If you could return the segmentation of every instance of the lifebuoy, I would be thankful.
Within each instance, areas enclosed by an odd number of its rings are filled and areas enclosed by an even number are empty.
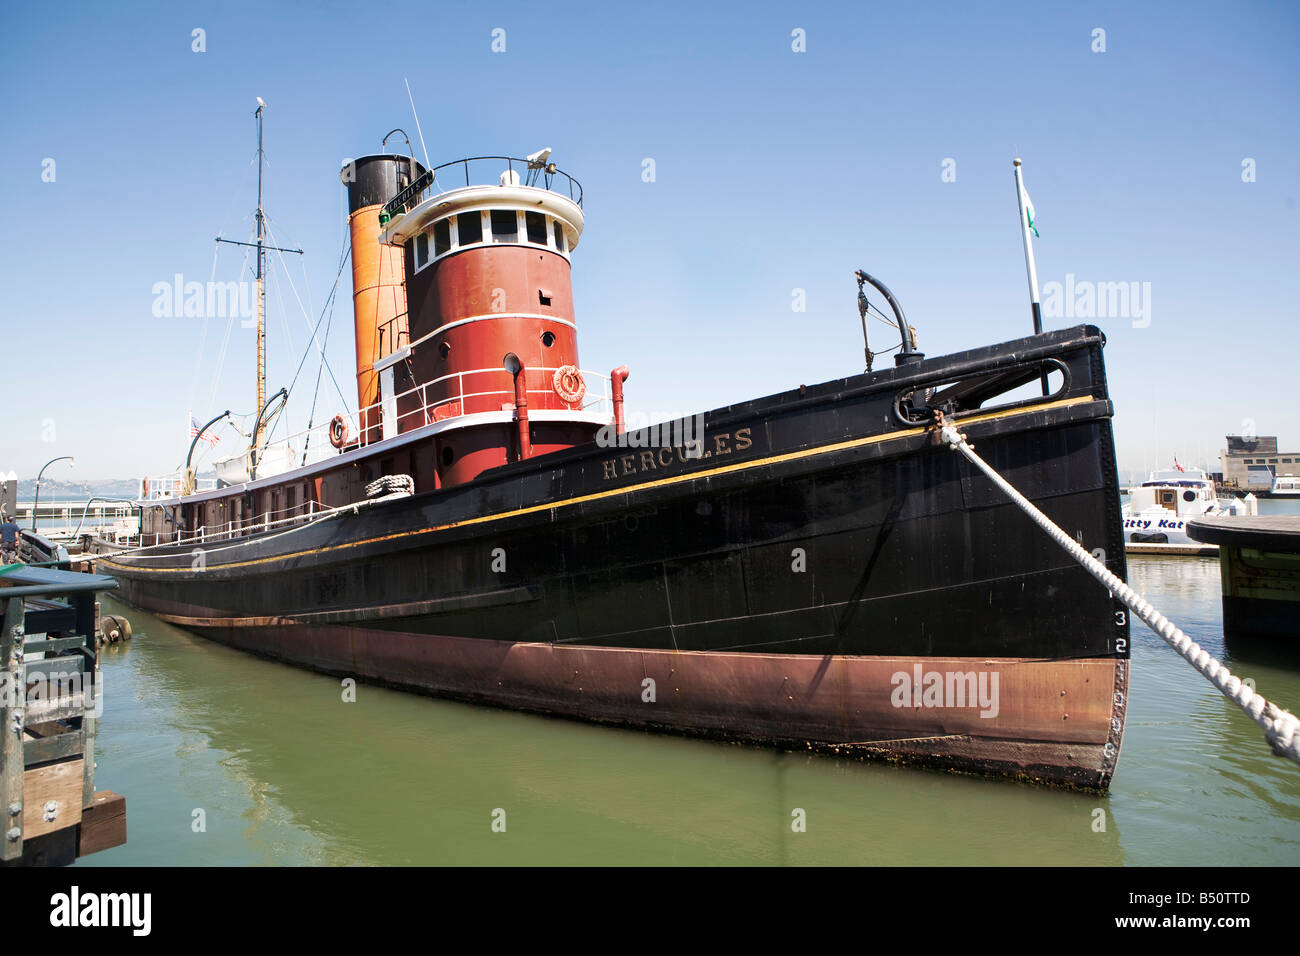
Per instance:
[[[573,404],[581,402],[586,390],[585,380],[576,366],[566,365],[556,369],[553,378],[553,387],[558,396],[567,403]]]
[[[329,439],[331,444],[337,449],[342,449],[347,442],[348,434],[348,430],[346,421],[342,415],[336,415],[332,420],[329,427]]]

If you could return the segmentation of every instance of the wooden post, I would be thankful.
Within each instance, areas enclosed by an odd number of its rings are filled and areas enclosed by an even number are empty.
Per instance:
[[[101,691],[98,655],[98,643],[96,635],[98,621],[97,604],[93,591],[68,596],[76,603],[78,633],[84,637],[82,673],[80,688],[82,701],[83,761],[83,789],[82,804],[83,808],[91,805],[94,799],[94,751],[97,728],[96,711]]]
[[[0,860],[14,860],[22,855],[23,793],[25,764],[23,742],[23,707],[26,689],[22,658],[25,605],[24,599],[20,597],[0,600],[3,605],[3,614],[0,620]]]

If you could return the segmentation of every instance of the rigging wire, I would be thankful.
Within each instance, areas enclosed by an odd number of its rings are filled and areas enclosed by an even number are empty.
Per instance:
[[[192,410],[200,376],[201,365],[207,338],[210,317],[206,308],[203,311],[203,317],[200,341],[198,349],[195,354],[195,362],[190,385],[189,406]],[[213,288],[220,247],[220,242],[215,242],[208,289]]]
[[[342,274],[350,256],[350,249],[347,242],[347,233],[345,229],[344,239],[335,278],[320,316],[312,333],[312,342],[317,344],[320,361],[318,372],[316,391],[313,396],[312,412],[308,424],[313,420],[319,392],[320,370],[328,372],[341,399],[342,393],[326,358],[323,346],[319,344],[317,333],[321,324],[328,316],[332,326],[332,318],[337,300],[337,291]],[[292,395],[310,350],[310,343],[304,352],[286,393]],[[343,400],[346,409],[347,402]]]
[[[208,408],[214,407],[216,400],[216,394],[228,349],[231,333],[236,315],[227,316],[227,324],[221,347],[212,379],[212,383],[207,403]],[[245,248],[239,274],[242,283],[248,268],[249,249]],[[258,304],[254,301],[254,310]]]
[[[310,314],[315,313],[311,287],[305,268],[305,254],[298,261],[300,261],[306,301],[306,306],[304,310],[304,321],[310,326]],[[270,232],[271,217],[264,213],[264,219],[267,224],[268,236]],[[286,276],[292,287],[294,284],[286,263]],[[284,265],[283,249],[277,249],[281,260]],[[272,243],[276,246],[281,246],[279,241]],[[293,240],[289,239],[287,243],[293,244]],[[295,285],[294,290],[296,297],[297,293]],[[302,305],[301,299],[299,300],[300,308]]]
[[[312,406],[309,415],[306,435],[304,442],[302,464],[306,464],[309,451],[315,414],[319,395],[322,373],[327,366],[324,356],[323,349],[328,343],[336,301],[335,292],[332,287],[327,303],[329,307],[329,318],[327,322],[322,347],[322,360],[318,364],[317,376],[313,392]],[[347,233],[345,229],[344,248],[340,261],[339,271],[335,281],[335,288],[350,254]]]
[[[868,344],[864,346],[869,357],[868,364],[869,371],[877,357],[890,354],[899,350],[903,347],[902,331],[898,328],[898,323],[887,316],[863,293],[862,298],[866,305],[868,314],[875,312],[874,318],[891,329],[900,333],[900,343],[888,349],[877,351],[871,350]]]
[[[341,399],[346,407],[347,401],[329,365],[317,333],[325,314],[323,306],[322,312],[313,328],[311,321],[304,308],[304,319],[311,333],[311,341],[308,348],[304,351],[304,355],[294,376],[293,383],[296,383],[307,353],[310,349],[310,345],[315,345],[318,353]],[[330,299],[333,300],[343,268],[347,260],[348,252],[346,245],[346,233],[345,231],[344,249],[341,253],[338,270],[330,294]],[[286,278],[301,309],[303,305],[291,278],[288,274],[286,265]],[[288,390],[292,393],[293,387],[292,382]],[[283,264],[283,256],[281,252],[280,257]]]

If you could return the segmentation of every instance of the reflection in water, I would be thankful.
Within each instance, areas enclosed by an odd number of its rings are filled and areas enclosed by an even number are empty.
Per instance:
[[[1147,629],[1135,627],[1132,703],[1120,765],[1111,800],[1127,834],[1142,833],[1142,846],[1132,845],[1132,862],[1178,864],[1300,863],[1300,768],[1272,755],[1261,729]],[[1300,706],[1300,671],[1262,667],[1235,658],[1225,650],[1221,628],[1220,582],[1217,559],[1139,557],[1130,559],[1130,582],[1198,643],[1229,666],[1240,678],[1253,678],[1262,693],[1286,707]]]
[[[1300,863],[1300,772],[1270,755],[1258,729],[1153,636],[1134,628],[1133,692],[1123,753],[1109,798],[901,767],[647,734],[431,699],[362,685],[348,704],[338,680],[264,661],[206,641],[126,607],[137,637],[104,657],[109,700],[100,732],[99,785],[128,795],[129,842],[81,864],[917,864]],[[1133,584],[1216,655],[1221,653],[1217,562],[1188,559],[1135,559],[1130,565]],[[1300,702],[1298,674],[1260,667],[1242,673],[1283,704]],[[491,830],[495,810],[504,810],[505,833]],[[795,810],[803,810],[806,832],[794,832]],[[194,832],[195,810],[203,811],[206,832]],[[106,596],[106,614],[119,607]]]

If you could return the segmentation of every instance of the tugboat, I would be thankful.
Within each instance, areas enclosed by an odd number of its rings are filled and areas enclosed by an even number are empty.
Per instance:
[[[273,446],[255,426],[240,480],[200,490],[191,471],[142,500],[141,547],[99,559],[126,601],[223,644],[316,670],[450,698],[630,727],[864,756],[1104,791],[1119,757],[1128,695],[1129,627],[1126,610],[937,437],[936,411],[957,423],[991,464],[1123,577],[1126,567],[1101,331],[1086,324],[948,355],[926,358],[896,299],[879,279],[856,271],[861,317],[883,295],[901,337],[893,368],[867,372],[740,402],[672,423],[628,431],[622,406],[627,365],[603,375],[580,366],[571,274],[584,229],[583,188],[543,151],[523,159],[479,156],[428,168],[410,156],[381,152],[345,165],[352,256],[358,409]]]

